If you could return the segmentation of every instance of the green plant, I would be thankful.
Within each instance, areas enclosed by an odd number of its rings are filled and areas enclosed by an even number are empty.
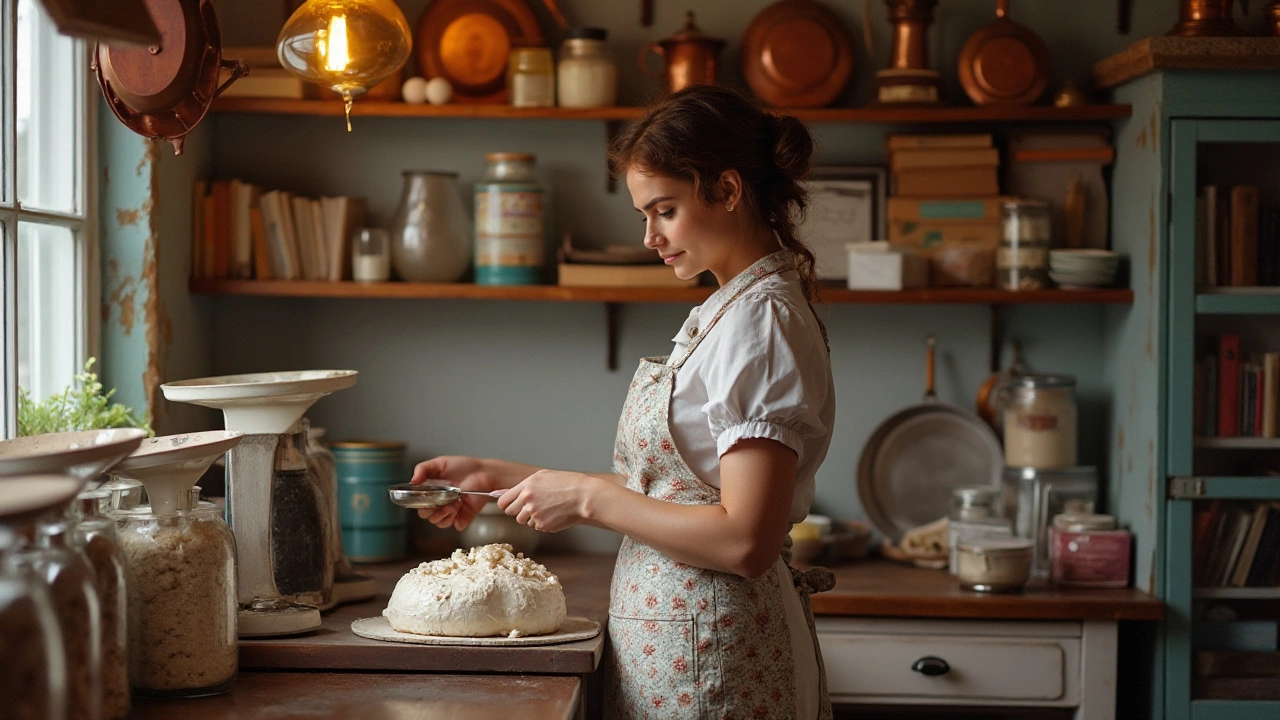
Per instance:
[[[18,435],[23,436],[57,432],[125,427],[139,427],[152,434],[149,423],[138,418],[132,409],[123,404],[109,402],[116,391],[112,389],[104,394],[97,375],[90,370],[96,359],[91,357],[86,362],[83,373],[74,376],[72,384],[61,393],[54,394],[42,402],[33,400],[28,391],[20,387],[18,391]]]

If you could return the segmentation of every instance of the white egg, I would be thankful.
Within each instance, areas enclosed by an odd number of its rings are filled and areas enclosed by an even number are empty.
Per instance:
[[[452,88],[450,83],[443,77],[436,77],[427,82],[425,88],[425,97],[431,104],[438,105],[446,103],[450,100],[452,93]]]
[[[425,78],[419,76],[415,76],[404,81],[401,88],[402,97],[405,102],[413,104],[420,104],[426,101],[427,97],[427,88],[428,84]]]

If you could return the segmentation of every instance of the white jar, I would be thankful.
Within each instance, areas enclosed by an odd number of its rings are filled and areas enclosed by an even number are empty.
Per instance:
[[[617,75],[616,64],[606,43],[607,32],[604,28],[588,27],[573,28],[559,48],[557,68],[557,84],[558,104],[563,107],[587,108],[592,107],[606,107],[616,105],[617,85]]]
[[[1077,408],[1074,394],[1075,378],[1064,375],[1026,375],[1017,379],[1011,390],[1004,410],[1003,427],[1006,465],[1039,468],[1058,468],[1075,466],[1077,462]]]

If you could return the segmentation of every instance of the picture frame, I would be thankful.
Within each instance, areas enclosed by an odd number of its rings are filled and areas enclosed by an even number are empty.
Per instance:
[[[846,280],[848,276],[848,262],[847,243],[867,242],[886,239],[887,170],[881,166],[820,166],[813,169],[805,183],[809,196],[809,206],[797,229],[797,236],[814,252],[817,276],[821,280]]]

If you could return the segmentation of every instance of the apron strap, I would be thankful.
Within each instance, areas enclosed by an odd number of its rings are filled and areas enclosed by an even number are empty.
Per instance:
[[[685,348],[684,354],[676,361],[670,364],[674,368],[680,368],[725,313],[733,302],[759,281],[794,268],[794,264],[788,260],[777,260],[772,267],[755,272],[728,297],[705,327],[699,328],[697,334]],[[769,255],[766,259],[774,258]]]

